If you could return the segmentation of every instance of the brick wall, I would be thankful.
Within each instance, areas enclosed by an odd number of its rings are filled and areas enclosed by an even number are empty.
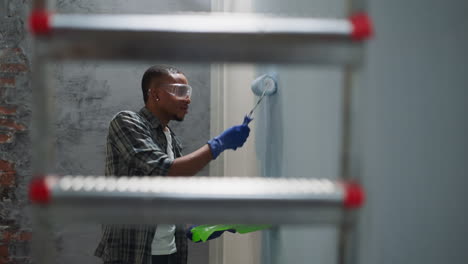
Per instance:
[[[24,47],[26,36],[24,25],[24,17],[28,9],[28,1],[14,1],[2,0],[0,6],[0,58],[0,200],[0,264],[16,264],[31,263],[30,254],[30,243],[32,235],[28,218],[24,210],[28,204],[26,193],[27,185],[30,178],[30,143],[27,126],[30,120],[30,104],[29,71],[30,67]]]

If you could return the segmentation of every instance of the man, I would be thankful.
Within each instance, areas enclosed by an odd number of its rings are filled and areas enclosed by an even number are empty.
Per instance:
[[[144,74],[142,80],[142,89],[145,105],[139,112],[123,111],[117,114],[110,123],[107,141],[106,170],[105,175],[110,176],[193,176],[226,149],[236,149],[244,144],[250,132],[248,124],[251,120],[246,118],[242,125],[232,127],[197,150],[185,156],[181,155],[181,147],[173,132],[167,126],[171,120],[182,121],[187,113],[191,102],[191,88],[185,75],[174,67],[161,65],[150,67]],[[103,259],[104,263],[121,264],[185,264],[187,259],[187,247],[185,233],[182,226],[155,224],[154,226],[132,225],[103,225],[103,236],[94,254]]]

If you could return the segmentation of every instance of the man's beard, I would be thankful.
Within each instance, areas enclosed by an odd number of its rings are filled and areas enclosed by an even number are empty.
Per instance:
[[[184,119],[184,117],[180,117],[176,115],[174,115],[173,118],[173,120],[180,122],[182,122]]]

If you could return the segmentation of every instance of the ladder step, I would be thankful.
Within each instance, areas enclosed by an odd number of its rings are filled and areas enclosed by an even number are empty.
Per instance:
[[[363,191],[359,185],[332,181],[326,179],[292,178],[261,178],[189,177],[122,177],[68,176],[62,177],[48,176],[34,180],[30,187],[30,200],[44,210],[55,220],[69,222],[120,223],[131,224],[172,223],[235,223],[282,224],[338,223],[343,211],[356,209],[362,206],[364,197]]]
[[[240,62],[345,63],[359,61],[361,42],[372,36],[372,27],[369,17],[361,12],[348,19],[326,19],[275,17],[256,14],[231,14],[221,13],[158,15],[93,15],[51,14],[44,11],[34,11],[30,18],[30,31],[42,41],[45,48],[41,49],[45,56],[58,60],[67,59],[146,60],[207,61]]]

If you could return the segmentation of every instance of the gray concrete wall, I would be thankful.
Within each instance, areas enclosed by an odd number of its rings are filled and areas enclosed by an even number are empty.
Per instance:
[[[138,110],[143,106],[140,84],[142,74],[151,64],[130,64],[81,62],[79,63],[61,63],[53,66],[53,80],[56,91],[56,152],[57,156],[56,173],[65,174],[101,175],[104,171],[105,141],[109,121],[119,110]],[[195,90],[189,114],[182,123],[173,122],[169,124],[181,139],[184,146],[184,153],[189,153],[206,143],[209,138],[210,65],[178,65],[186,75]],[[210,1],[140,1],[136,2],[126,1],[114,1],[59,0],[56,4],[59,13],[160,13],[180,11],[210,11]],[[100,237],[100,225],[68,225],[66,226],[57,226],[56,231],[60,240],[59,263],[99,263],[99,259],[92,256],[94,250]],[[189,263],[206,263],[208,254],[207,244],[190,244]],[[199,174],[208,176],[208,167]]]

